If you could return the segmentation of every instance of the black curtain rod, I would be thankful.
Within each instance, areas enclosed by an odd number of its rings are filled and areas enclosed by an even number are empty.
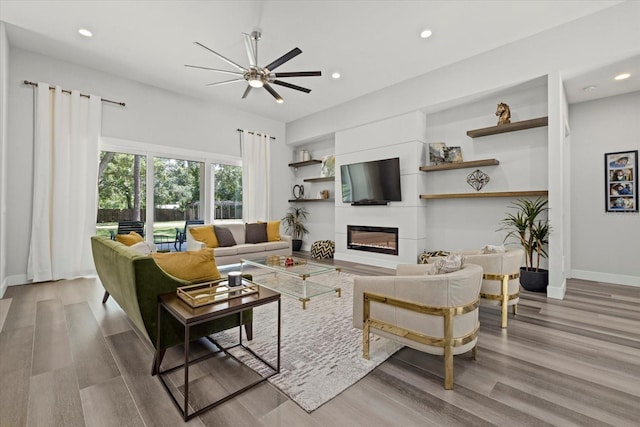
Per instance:
[[[101,101],[104,102],[115,104],[124,107],[126,106],[124,102],[119,102],[106,99],[102,98]],[[33,86],[37,87],[39,83],[28,81],[29,80],[24,80],[24,84]],[[71,90],[62,89],[63,94],[64,93],[71,94]],[[89,98],[89,95],[80,93],[80,96],[83,97]],[[50,91],[51,90],[55,90],[55,86],[49,86]]]
[[[251,131],[247,131],[247,133],[256,135],[260,136],[264,136],[262,134],[253,132]],[[245,130],[238,128],[237,130],[238,132],[242,132]],[[273,140],[277,139],[276,138],[272,136],[268,137]]]

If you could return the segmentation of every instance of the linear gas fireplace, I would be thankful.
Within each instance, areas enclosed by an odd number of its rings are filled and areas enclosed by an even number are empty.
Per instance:
[[[398,255],[398,228],[386,227],[363,226],[347,225],[347,248],[357,250],[380,253],[391,255]]]

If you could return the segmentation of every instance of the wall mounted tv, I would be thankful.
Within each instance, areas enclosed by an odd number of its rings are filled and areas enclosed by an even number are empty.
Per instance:
[[[398,157],[388,159],[341,165],[342,202],[354,205],[384,205],[392,201],[401,201],[400,166]]]

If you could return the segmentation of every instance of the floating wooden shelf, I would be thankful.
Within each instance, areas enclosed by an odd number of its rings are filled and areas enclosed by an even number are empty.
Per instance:
[[[548,117],[542,117],[538,118],[489,127],[467,131],[467,135],[472,138],[475,138],[490,135],[529,129],[548,125]]]
[[[420,199],[442,199],[465,198],[479,198],[502,197],[522,197],[545,196],[549,195],[547,190],[534,190],[532,191],[516,191],[494,192],[463,193],[430,194],[426,194],[420,195]]]
[[[444,163],[436,165],[429,165],[420,167],[420,171],[429,172],[455,169],[470,168],[485,166],[499,165],[499,161],[495,159],[485,159],[481,160],[469,161],[464,162],[448,163]]]
[[[296,202],[335,202],[335,199],[328,198],[330,199],[291,199],[287,201],[291,203]]]
[[[319,182],[334,181],[335,179],[335,177],[319,177],[315,178],[310,178],[304,179],[304,182]]]
[[[304,161],[289,163],[288,166],[292,167],[296,167],[308,166],[316,164],[322,163],[322,160],[312,159],[313,160],[308,160]]]

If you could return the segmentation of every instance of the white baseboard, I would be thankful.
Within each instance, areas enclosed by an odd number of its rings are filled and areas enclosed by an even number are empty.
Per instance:
[[[547,297],[553,299],[558,299],[560,300],[564,299],[566,292],[566,280],[567,279],[563,280],[560,286],[547,286]]]
[[[27,279],[27,275],[25,274],[21,274],[17,275],[7,276],[6,281],[7,286],[11,286],[28,284],[32,283],[32,281]]]
[[[577,279],[595,281],[629,286],[640,287],[640,276],[634,276],[606,273],[581,270],[575,270],[571,270],[571,277]]]
[[[3,298],[8,286],[8,283],[6,278],[2,280],[2,281],[0,284],[0,298]]]

